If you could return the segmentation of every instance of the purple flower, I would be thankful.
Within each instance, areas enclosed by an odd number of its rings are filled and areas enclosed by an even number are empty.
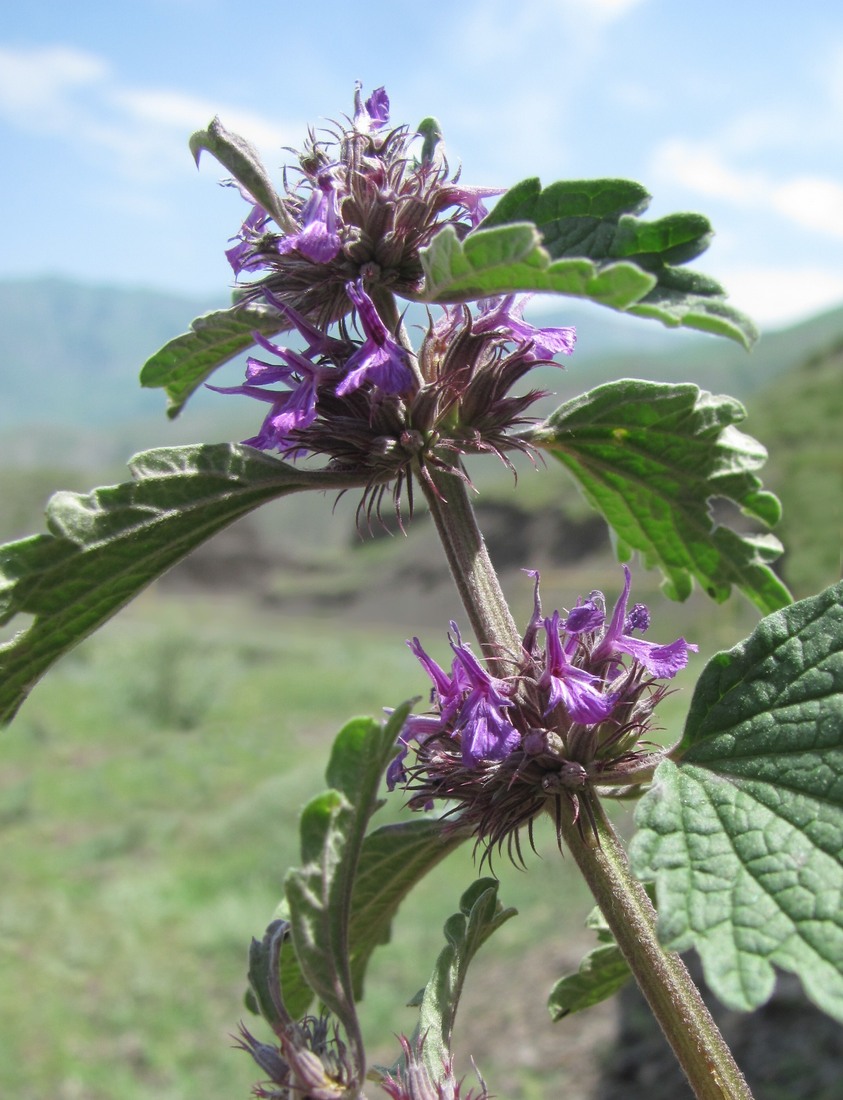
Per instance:
[[[261,346],[282,360],[282,364],[272,364],[251,357],[247,359],[246,384],[234,387],[207,387],[219,393],[245,395],[267,403],[272,406],[256,436],[244,441],[247,445],[266,450],[278,450],[293,458],[302,453],[291,438],[291,433],[307,427],[316,419],[317,390],[321,382],[335,373],[332,368],[314,364],[302,354],[274,344],[258,333],[254,333],[254,339]],[[260,387],[281,383],[289,387],[287,391],[265,390]]]
[[[338,210],[337,189],[332,170],[328,168],[319,173],[316,186],[301,213],[302,228],[296,233],[281,239],[278,243],[278,254],[285,255],[294,250],[316,263],[325,264],[334,259],[340,250],[341,243],[338,231]]]
[[[449,674],[425,652],[417,638],[407,643],[433,682],[433,702],[437,711],[436,715],[410,716],[399,739],[402,750],[389,769],[389,780],[396,783],[403,774],[403,763],[409,741],[414,740],[421,744],[434,734],[445,733],[460,741],[463,765],[473,768],[479,760],[503,760],[520,742],[520,735],[506,714],[511,705],[509,684],[489,674],[462,640],[456,624],[452,622],[449,638],[454,657]]]
[[[575,649],[577,639],[571,634],[569,647],[562,646],[559,611],[555,611],[551,617],[543,620],[547,639],[545,667],[539,679],[539,686],[548,691],[548,701],[545,714],[549,714],[561,704],[571,719],[583,725],[593,725],[606,719],[613,709],[617,700],[615,695],[602,693],[599,686],[601,681],[600,677],[572,664],[566,648]]]
[[[520,742],[520,735],[504,712],[512,704],[508,697],[509,688],[506,682],[490,675],[480,664],[467,645],[463,644],[456,624],[452,622],[451,626],[458,641],[450,640],[454,652],[453,681],[461,685],[466,694],[455,720],[455,729],[461,733],[463,763],[469,766],[483,759],[500,760],[507,756]]]
[[[389,98],[384,87],[377,88],[364,103],[362,99],[362,85],[358,82],[355,87],[355,94],[354,98],[355,108],[353,122],[355,130],[366,133],[379,129],[389,122]]]
[[[573,635],[592,632],[601,628],[605,620],[605,615],[603,611],[591,598],[579,604],[570,611],[563,625],[566,632]]]
[[[350,282],[346,284],[346,291],[357,312],[365,334],[365,341],[346,363],[346,375],[336,388],[336,394],[343,396],[357,389],[366,381],[387,393],[403,393],[413,388],[415,379],[408,363],[408,352],[392,339],[372,300],[363,288],[362,279],[356,283]]]
[[[480,312],[472,327],[475,333],[489,332],[498,329],[505,329],[509,334],[511,339],[523,345],[530,345],[522,349],[522,354],[527,361],[539,361],[552,360],[556,354],[572,355],[576,341],[576,330],[572,327],[536,327],[523,320],[523,309],[530,296],[507,295],[501,298],[483,299],[478,304]]]
[[[627,606],[631,584],[631,575],[628,567],[624,565],[625,582],[623,591],[615,606],[609,627],[591,656],[595,662],[618,657],[622,653],[630,655],[657,678],[671,678],[687,664],[689,651],[697,651],[698,646],[688,643],[682,637],[667,645],[661,645],[632,637],[629,631],[636,629],[645,630],[649,625],[649,613],[644,605],[637,604],[627,616]]]
[[[267,212],[259,204],[254,204],[249,214],[244,221],[236,237],[230,239],[238,242],[224,252],[236,277],[242,272],[255,269],[263,265],[263,260],[255,255],[254,244],[269,219]]]
[[[303,354],[312,359],[320,356],[338,358],[348,354],[350,343],[328,336],[324,328],[318,327],[296,310],[285,303],[270,290],[266,289],[263,294],[267,302],[292,324],[307,343],[307,349]]]
[[[483,198],[497,196],[503,194],[506,189],[489,187],[459,185],[455,183],[443,184],[440,194],[439,204],[442,209],[452,206],[460,206],[467,212],[472,228],[476,228],[483,220],[488,212],[482,201]]]

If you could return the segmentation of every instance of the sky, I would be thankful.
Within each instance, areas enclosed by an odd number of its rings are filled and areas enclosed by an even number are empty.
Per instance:
[[[188,137],[215,117],[256,144],[275,179],[311,126],[351,113],[355,80],[368,92],[383,84],[391,99],[392,121],[411,124],[434,114],[444,129],[448,159],[465,183],[506,187],[530,175],[552,180],[621,177],[639,180],[653,196],[649,217],[690,209],[708,215],[717,233],[713,245],[693,266],[724,282],[732,302],[769,330],[843,303],[843,6],[833,0],[711,0],[695,4],[666,0],[376,0],[288,3],[284,0],[129,0],[118,6],[113,0],[33,1],[6,5],[0,29],[0,184],[3,216],[0,279],[60,274],[93,283],[157,288],[217,304],[225,299],[232,277],[223,252],[247,210],[235,190],[217,186],[226,173],[208,156],[197,169],[187,148]]]

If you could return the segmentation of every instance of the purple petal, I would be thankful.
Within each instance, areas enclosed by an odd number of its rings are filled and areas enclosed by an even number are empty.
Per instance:
[[[414,376],[408,364],[408,354],[390,335],[378,313],[373,301],[363,288],[362,280],[346,283],[346,291],[359,317],[366,338],[364,342],[346,363],[347,375],[336,388],[337,395],[342,396],[359,388],[365,382],[375,385],[386,393],[404,393],[414,386]]]
[[[342,247],[338,231],[338,208],[335,182],[329,169],[320,173],[318,182],[301,213],[302,227],[299,232],[286,237],[278,243],[278,252],[283,255],[295,250],[316,263],[327,263],[334,259]]]
[[[601,628],[605,620],[605,613],[591,600],[587,600],[570,611],[563,625],[566,632],[570,634],[577,634],[594,631]]]
[[[252,255],[255,241],[269,218],[267,213],[259,204],[254,204],[249,214],[244,221],[236,237],[231,239],[238,242],[224,252],[236,277],[244,270],[251,270],[263,263]]]
[[[366,100],[364,104],[362,100],[362,85],[357,81],[354,98],[355,108],[353,120],[354,128],[361,133],[367,133],[379,129],[389,122],[389,98],[384,87],[377,88]]]
[[[616,643],[618,649],[629,654],[649,671],[654,676],[658,678],[670,679],[687,665],[689,651],[698,651],[698,646],[686,642],[682,637],[667,645],[659,645],[639,639],[624,636]]]
[[[523,353],[527,361],[552,360],[556,354],[572,354],[576,341],[576,330],[572,327],[536,327],[523,319],[522,313],[529,296],[509,295],[501,298],[484,299],[479,302],[480,314],[472,326],[475,332],[484,332],[499,329],[506,330],[514,341],[530,345]]]
[[[467,701],[460,723],[463,762],[469,767],[482,759],[500,760],[506,757],[520,743],[520,735],[498,707],[482,694],[478,694],[476,698],[471,698]]]

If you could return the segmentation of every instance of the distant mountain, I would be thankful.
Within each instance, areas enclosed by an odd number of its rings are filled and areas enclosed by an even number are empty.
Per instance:
[[[138,447],[247,435],[258,420],[250,402],[199,391],[175,425],[165,421],[163,392],[139,388],[138,372],[145,359],[171,338],[186,330],[194,317],[228,302],[224,290],[217,301],[193,300],[151,290],[88,285],[57,278],[0,281],[0,332],[3,338],[0,365],[0,458],[33,464],[48,441],[52,459],[79,466],[78,453],[98,463],[111,452],[111,443],[123,455]],[[765,334],[750,355],[729,341],[683,330],[668,330],[656,322],[627,316],[590,304],[562,298],[556,301],[538,299],[533,305],[534,324],[575,324],[579,335],[576,353],[563,363],[565,369],[548,368],[537,383],[565,398],[613,378],[633,376],[670,381],[692,380],[707,389],[743,397],[764,387],[785,369],[843,339],[843,306],[785,330]],[[223,369],[222,382],[237,383],[243,374],[237,362]],[[407,320],[411,328],[425,318],[421,307],[410,307]]]
[[[103,425],[161,411],[161,394],[141,390],[137,383],[138,369],[145,358],[161,344],[187,327],[192,318],[210,308],[208,304],[149,290],[86,285],[58,278],[0,281],[0,427],[24,423]]]

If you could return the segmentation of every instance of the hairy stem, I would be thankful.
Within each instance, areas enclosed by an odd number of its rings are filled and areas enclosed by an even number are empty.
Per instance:
[[[699,1100],[752,1100],[752,1095],[743,1076],[680,956],[665,950],[657,938],[655,910],[641,883],[632,875],[625,850],[596,796],[591,795],[590,805],[596,832],[582,831],[571,821],[562,820],[561,829],[565,840],[588,884],[627,962]]]
[[[510,661],[521,652],[521,640],[502,591],[473,511],[465,483],[456,475],[431,471],[432,486],[420,479],[431,513],[446,554],[452,574],[475,635],[486,657]]]

